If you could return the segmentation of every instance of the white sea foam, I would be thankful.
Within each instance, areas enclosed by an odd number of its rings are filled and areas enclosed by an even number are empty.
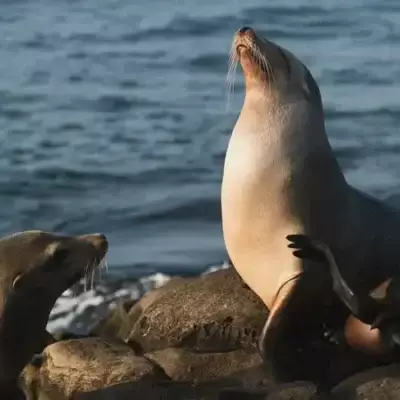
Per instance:
[[[137,300],[150,290],[162,286],[173,277],[160,273],[156,273],[135,281],[109,282],[104,277],[104,281],[92,290],[85,291],[83,281],[78,284],[73,289],[69,289],[63,293],[56,303],[51,313],[47,328],[49,332],[54,333],[66,331],[76,334],[87,334],[94,325],[108,314],[108,312],[120,302],[128,300]],[[203,273],[207,273],[226,268],[230,265],[226,261],[223,264],[212,266]]]

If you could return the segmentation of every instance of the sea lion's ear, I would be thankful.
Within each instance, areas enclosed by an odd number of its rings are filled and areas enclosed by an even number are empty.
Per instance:
[[[380,303],[382,302],[386,299],[387,295],[388,288],[392,281],[392,277],[383,282],[369,293],[369,296],[374,300]]]
[[[15,290],[16,287],[17,289],[20,282],[21,284],[21,280],[22,274],[18,275],[13,281],[12,286]]]

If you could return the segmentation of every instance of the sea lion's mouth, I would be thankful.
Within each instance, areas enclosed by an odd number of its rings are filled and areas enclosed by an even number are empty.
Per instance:
[[[240,60],[240,57],[242,53],[243,52],[247,52],[249,50],[248,47],[242,44],[240,44],[236,46],[236,52]]]
[[[270,61],[266,56],[261,46],[262,40],[258,37],[253,29],[245,27],[239,30],[236,34],[234,39],[232,51],[234,51],[232,57],[236,62],[240,62],[244,73],[255,77],[257,76],[263,80],[265,80],[270,83],[274,81],[274,75],[273,68]]]

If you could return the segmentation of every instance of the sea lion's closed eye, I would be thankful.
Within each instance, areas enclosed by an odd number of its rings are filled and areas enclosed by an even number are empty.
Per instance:
[[[52,245],[50,246],[52,247],[47,250],[48,258],[45,262],[42,268],[42,269],[46,270],[47,269],[53,269],[59,266],[63,266],[65,261],[68,257],[70,253],[70,249],[62,244],[61,243],[57,243]]]
[[[67,247],[58,246],[52,257],[53,264],[54,263],[63,263],[68,257],[70,253],[70,249],[66,248]]]

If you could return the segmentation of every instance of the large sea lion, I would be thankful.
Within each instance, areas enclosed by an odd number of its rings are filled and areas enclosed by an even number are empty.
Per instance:
[[[293,233],[306,234],[324,241],[333,251],[344,278],[357,293],[367,293],[399,269],[400,251],[400,218],[397,212],[381,202],[355,189],[348,184],[334,155],[326,134],[322,102],[318,85],[305,65],[287,50],[257,35],[253,29],[245,27],[236,32],[233,43],[233,54],[242,66],[245,82],[245,97],[242,109],[233,131],[226,154],[222,186],[222,215],[224,240],[231,260],[246,283],[263,301],[270,311],[260,342],[260,348],[267,361],[273,353],[278,339],[293,325],[292,330],[299,336],[326,308],[324,303],[331,302],[332,293],[329,272],[318,263],[294,257],[286,242],[286,236]]]
[[[106,255],[108,244],[104,235],[96,234],[81,236],[63,236],[40,231],[26,231],[2,238],[0,242],[0,398],[11,399],[25,398],[17,384],[19,374],[35,353],[41,352],[46,343],[46,327],[51,310],[58,297],[87,273],[92,271],[99,265]]]

